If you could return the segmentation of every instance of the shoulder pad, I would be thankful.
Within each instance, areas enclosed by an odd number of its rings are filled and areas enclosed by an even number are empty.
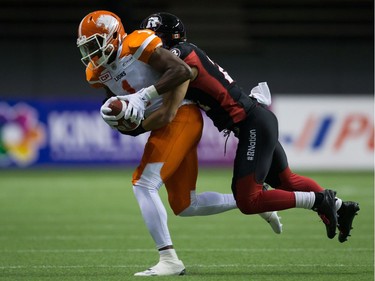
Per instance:
[[[131,54],[137,56],[137,59],[139,59],[147,63],[149,58],[156,48],[161,46],[162,42],[160,38],[156,36],[154,32],[150,30],[136,30],[127,36],[124,41],[122,54],[125,55]]]

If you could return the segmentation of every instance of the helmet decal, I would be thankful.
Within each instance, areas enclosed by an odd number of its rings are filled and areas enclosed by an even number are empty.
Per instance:
[[[149,16],[146,26],[147,29],[157,30],[162,24],[162,22],[160,16],[151,16],[150,18]]]
[[[185,28],[181,20],[176,16],[172,14],[164,12],[159,13],[155,13],[151,15],[144,19],[140,25],[141,29],[150,29],[154,31],[156,35],[160,37],[163,43],[163,47],[169,49],[175,45],[180,42],[186,42],[186,35]]]
[[[100,15],[95,23],[98,28],[103,28],[107,30],[109,34],[113,33],[116,29],[118,25],[115,18],[113,16],[109,15]]]

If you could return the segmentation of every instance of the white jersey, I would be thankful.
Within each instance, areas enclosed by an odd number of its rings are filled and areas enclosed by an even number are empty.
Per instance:
[[[162,45],[161,39],[155,35],[152,31],[144,30],[138,30],[126,36],[124,41],[120,46],[115,60],[109,64],[96,70],[92,70],[88,67],[86,70],[87,81],[94,87],[101,87],[106,86],[116,95],[121,95],[132,94],[140,90],[156,83],[159,79],[161,74],[154,70],[148,63],[149,58],[156,48]],[[145,111],[145,117],[149,116],[152,112],[159,108],[162,103],[162,95],[151,100]]]

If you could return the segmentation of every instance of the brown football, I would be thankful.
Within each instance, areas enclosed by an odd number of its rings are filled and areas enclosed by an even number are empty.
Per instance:
[[[130,120],[124,119],[122,111],[124,106],[127,106],[128,102],[129,101],[125,101],[117,99],[110,103],[108,107],[112,109],[112,111],[107,115],[120,116],[118,115],[122,116],[118,119],[118,124],[117,129],[121,131],[130,131],[135,129],[139,126],[140,122],[136,123],[137,122],[131,122]]]
[[[108,105],[110,106],[107,106],[113,110],[109,113],[107,114],[110,115],[116,116],[119,115],[121,113],[123,106],[122,101],[118,99],[117,99],[113,101]]]

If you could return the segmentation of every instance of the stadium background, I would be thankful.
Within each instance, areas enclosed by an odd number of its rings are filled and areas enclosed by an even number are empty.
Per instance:
[[[156,11],[167,11],[177,14],[185,23],[189,40],[205,49],[209,55],[230,73],[247,92],[259,82],[267,81],[273,95],[273,109],[280,118],[281,139],[290,157],[291,165],[300,168],[373,169],[373,94],[374,90],[373,27],[373,2],[369,0],[321,1],[310,0],[266,1],[247,1],[243,0],[225,1],[203,1],[199,2],[130,0],[126,1],[22,0],[1,0],[0,21],[0,40],[3,66],[2,71],[0,114],[1,137],[0,148],[0,167],[28,167],[41,165],[118,163],[134,165],[141,154],[145,137],[134,140],[128,137],[124,140],[111,132],[99,121],[97,110],[102,99],[101,93],[90,88],[85,81],[84,70],[75,42],[77,27],[82,17],[92,10],[103,9],[113,10],[122,17],[126,32],[136,29],[143,18]],[[207,119],[205,136],[202,141],[200,153],[202,163],[230,165],[236,140],[232,137],[229,144],[229,154],[223,158],[224,142]],[[110,151],[105,139],[113,146]]]
[[[373,0],[257,0],[207,1],[127,0],[0,0],[0,39],[1,61],[0,114],[0,280],[100,281],[139,280],[132,275],[155,263],[158,254],[141,218],[131,187],[132,172],[141,154],[144,138],[121,138],[102,121],[97,111],[103,96],[87,85],[84,78],[84,69],[75,43],[77,26],[82,17],[92,10],[107,9],[115,11],[122,16],[127,32],[135,29],[144,17],[156,11],[169,11],[181,17],[188,29],[188,39],[206,49],[209,55],[227,69],[246,91],[261,81],[267,81],[273,95],[273,109],[280,119],[280,137],[288,153],[292,167],[327,187],[337,191],[341,199],[359,202],[361,209],[354,223],[353,236],[344,244],[326,238],[324,226],[314,212],[298,209],[279,212],[283,225],[283,235],[277,235],[257,216],[243,216],[236,209],[216,216],[184,218],[174,216],[170,208],[166,207],[170,228],[178,254],[187,267],[187,281],[231,280],[280,281],[374,280],[374,225],[373,130],[374,108]],[[231,137],[227,143],[227,155],[223,157],[224,140],[207,120],[205,138],[198,154],[208,167],[199,170],[198,191],[230,192],[231,172],[230,165],[235,145]],[[160,194],[167,207],[167,195],[163,187]],[[172,280],[161,277],[157,280]]]

